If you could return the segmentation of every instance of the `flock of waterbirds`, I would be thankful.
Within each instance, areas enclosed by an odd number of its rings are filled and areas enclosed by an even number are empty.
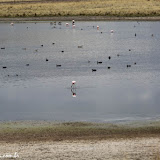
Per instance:
[[[62,22],[58,22],[54,21],[56,22],[50,22],[50,25],[54,25],[53,28],[56,28],[56,24],[61,25],[62,25]],[[75,28],[75,22],[76,21],[72,20],[72,28]],[[93,69],[90,71],[95,72],[97,71],[97,68],[91,68]],[[126,68],[130,68],[131,66],[131,64],[128,64],[127,63]],[[101,61],[97,61],[97,65],[100,64],[104,63]],[[56,64],[56,67],[60,67],[63,65],[61,64]],[[7,48],[5,47],[1,47],[1,50],[5,50]],[[83,48],[83,45],[79,45],[78,48]],[[108,60],[111,60],[112,57],[110,56],[108,56]],[[7,66],[2,66],[3,69],[7,69]],[[69,23],[66,23],[65,26],[68,27],[69,25]],[[111,30],[110,33],[113,34],[114,32],[114,30]],[[44,60],[47,62],[50,60],[47,58]],[[37,51],[38,53],[38,49],[37,49],[33,51],[36,53]],[[31,65],[27,63],[26,66],[28,67]],[[111,66],[108,66],[107,69],[111,69]],[[14,26],[14,23],[9,24],[12,26]],[[39,45],[42,47],[44,47],[44,45],[42,44]],[[27,50],[27,48],[22,48],[23,50]],[[117,57],[120,57],[120,54],[117,54]],[[138,63],[136,62],[132,63],[135,65]],[[98,30],[99,30],[99,26],[96,27],[97,29]],[[134,36],[136,37],[137,36],[136,32]],[[52,45],[55,45],[55,42],[53,42]],[[89,63],[92,61],[88,60],[88,64]],[[63,53],[64,51],[65,50],[60,51]],[[129,53],[131,50],[132,49],[129,49]],[[153,37],[154,35],[152,34],[151,36]],[[16,76],[19,76],[17,73]],[[93,28],[95,28],[95,27],[94,25]],[[100,32],[101,34],[103,33],[101,32]],[[8,77],[10,76],[9,74]],[[139,23],[138,21],[137,23]],[[83,30],[82,28],[81,30]],[[36,22],[35,23],[36,25]],[[28,27],[27,28],[28,30]]]

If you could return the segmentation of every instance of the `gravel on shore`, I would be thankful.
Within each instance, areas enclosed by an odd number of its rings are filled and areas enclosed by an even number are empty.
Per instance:
[[[52,141],[40,142],[42,141],[36,142],[16,142],[12,143],[0,142],[0,156],[2,156],[6,154],[10,154],[14,155],[16,151],[19,157],[19,158],[16,159],[27,160],[40,160],[44,159],[49,160],[101,160],[111,159],[109,160],[116,160],[131,159],[136,160],[140,159],[147,160],[159,160],[160,158],[160,138],[150,137],[146,138],[142,138],[122,139],[118,139],[114,140],[114,139],[99,141],[94,140],[82,141],[75,141],[77,140],[71,141],[64,141],[56,142]]]

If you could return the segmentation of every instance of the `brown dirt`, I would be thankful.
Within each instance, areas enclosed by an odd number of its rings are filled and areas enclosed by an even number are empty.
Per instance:
[[[160,159],[160,138],[157,138],[149,137],[147,138],[143,138],[121,139],[114,139],[99,141],[94,140],[84,141],[76,141],[78,140],[72,141],[68,141],[56,142],[52,141],[40,142],[42,141],[36,142],[16,142],[12,143],[0,142],[0,155],[4,155],[4,154],[8,153],[13,155],[16,151],[20,157],[16,159],[27,160],[63,160],[104,160],[108,159],[113,160],[121,160],[125,159],[140,160],[140,159],[147,160],[152,160],[152,159],[156,160]]]
[[[6,154],[10,154],[14,155],[16,151],[20,157],[16,159],[25,160],[67,160],[104,160],[108,159],[113,160],[118,160],[129,159],[136,160],[140,159],[147,160],[160,160],[160,126],[159,128],[160,121],[151,122],[145,123],[136,123],[121,125],[117,124],[103,123],[76,122],[58,123],[42,121],[16,121],[14,122],[0,122],[0,157]]]

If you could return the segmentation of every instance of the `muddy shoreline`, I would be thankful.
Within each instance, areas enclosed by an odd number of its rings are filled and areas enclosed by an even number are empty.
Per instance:
[[[82,122],[65,122],[63,123],[59,122],[37,121],[18,121],[12,122],[0,122],[0,142],[4,141],[9,143],[14,142],[21,141],[19,142],[42,141],[50,141],[81,140],[100,140],[119,139],[134,138],[132,139],[139,137],[139,138],[146,137],[160,137],[160,121],[156,121],[144,123],[141,122],[125,124],[100,123]]]
[[[23,17],[7,18],[0,18],[0,22],[18,22],[35,21],[70,21],[74,19],[76,21],[160,21],[160,17],[116,17],[100,16],[61,16],[57,17]]]
[[[160,159],[160,121],[144,122],[137,122],[126,124],[97,123],[83,122],[63,122],[65,123],[42,121],[6,121],[4,122],[0,122],[0,156],[10,155],[14,156],[16,153],[19,157],[15,159],[30,159],[35,160],[39,159],[58,160],[62,159],[65,160],[78,160],[82,159],[86,160],[99,159],[109,159],[113,160],[126,159],[146,159],[144,160]]]

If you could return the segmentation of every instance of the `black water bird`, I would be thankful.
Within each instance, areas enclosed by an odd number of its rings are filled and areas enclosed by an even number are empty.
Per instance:
[[[102,64],[102,61],[97,61],[97,64]]]
[[[61,65],[56,64],[56,67],[61,67]]]
[[[46,61],[50,61],[47,59],[46,57]]]
[[[131,51],[131,49],[128,50]]]
[[[92,69],[92,72],[98,71],[96,69]]]
[[[110,61],[111,57],[111,56],[109,56],[108,58]]]
[[[4,66],[1,68],[5,69],[8,67]]]
[[[136,65],[136,62],[133,64]]]
[[[61,52],[63,53],[65,51],[62,50]]]
[[[131,65],[127,65],[127,68],[131,67]]]
[[[43,47],[43,45],[40,46]]]
[[[5,49],[5,47],[1,47],[1,49]]]
[[[26,66],[29,66],[29,64],[26,64]]]
[[[109,70],[111,67],[108,67]]]
[[[121,55],[117,54],[118,57]]]

